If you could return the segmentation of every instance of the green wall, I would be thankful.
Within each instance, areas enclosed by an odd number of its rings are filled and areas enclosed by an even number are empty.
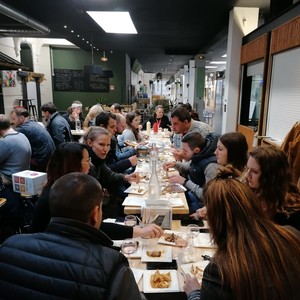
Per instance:
[[[196,96],[202,99],[204,98],[205,79],[205,67],[197,67],[197,73],[196,90]]]
[[[109,93],[91,92],[67,92],[55,91],[53,88],[53,103],[57,106],[58,110],[62,111],[66,110],[74,100],[78,100],[82,102],[84,107],[93,105],[97,103],[97,99],[101,99],[101,104],[111,104],[117,102],[121,104],[127,104],[126,71],[126,57],[125,53],[118,52],[110,53],[105,53],[109,60],[104,63],[100,61],[101,54],[97,52],[94,55],[94,64],[101,65],[104,70],[112,70],[114,77],[110,79],[110,86],[114,86],[114,90],[110,90]],[[83,69],[84,65],[92,64],[92,57],[91,53],[80,49],[60,48],[52,48],[53,68],[62,69]]]

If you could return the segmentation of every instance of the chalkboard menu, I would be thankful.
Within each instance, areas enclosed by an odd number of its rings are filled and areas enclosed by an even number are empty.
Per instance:
[[[95,74],[88,74],[81,70],[59,69],[54,69],[54,91],[68,91],[72,92],[76,91],[81,92],[105,92],[105,93],[109,92],[109,78],[104,78],[99,75]]]

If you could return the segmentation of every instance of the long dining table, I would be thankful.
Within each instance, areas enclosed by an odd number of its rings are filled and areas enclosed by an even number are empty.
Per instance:
[[[187,217],[189,213],[189,207],[184,193],[185,189],[182,185],[175,186],[182,190],[178,192],[163,193],[164,188],[168,186],[168,177],[179,173],[174,169],[168,172],[164,172],[162,166],[164,162],[175,160],[170,150],[169,133],[162,133],[151,136],[148,141],[150,145],[155,143],[158,151],[158,165],[157,165],[160,183],[162,192],[161,199],[169,200],[172,204],[172,211],[173,219],[181,219]],[[147,187],[150,176],[150,172],[149,159],[139,158],[139,162],[136,168],[135,172],[139,173],[141,178],[142,178],[139,184],[133,184],[128,190],[128,196],[123,203],[124,209],[124,214],[141,214],[141,208],[145,200],[148,199]],[[138,193],[141,188],[142,193]]]
[[[192,270],[199,270],[198,274],[195,273],[200,283],[202,278],[204,268],[209,262],[208,258],[213,256],[215,249],[214,245],[210,241],[209,233],[207,233],[208,228],[206,220],[204,223],[204,227],[200,227],[200,232],[198,237],[192,238],[187,247],[183,248],[177,247],[174,243],[165,241],[165,237],[173,233],[177,235],[182,232],[187,233],[187,227],[181,225],[181,220],[173,220],[171,230],[165,230],[163,237],[150,239],[136,238],[139,242],[138,250],[132,254],[124,255],[128,258],[129,264],[133,272],[140,291],[144,292],[148,300],[155,299],[167,299],[178,300],[187,299],[186,295],[183,289],[184,283],[184,277],[187,273],[193,276]],[[147,266],[153,260],[145,255],[147,249],[149,249],[149,244],[153,250],[158,249],[163,253],[167,253],[164,257],[170,256],[172,260],[177,262],[177,268],[171,269],[160,269],[160,261],[158,257],[158,261],[157,269],[147,270]],[[150,283],[151,277],[158,269],[161,274],[171,273],[171,278],[172,282],[170,288],[152,288]],[[121,246],[122,241],[115,241],[115,246]],[[164,256],[162,253],[162,259]]]

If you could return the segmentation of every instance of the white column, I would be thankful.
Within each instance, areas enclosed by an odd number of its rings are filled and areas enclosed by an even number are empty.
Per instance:
[[[195,92],[195,83],[196,79],[195,72],[195,60],[190,60],[189,63],[189,79],[188,96],[188,102],[191,104],[192,108],[194,104]]]
[[[239,89],[240,67],[240,60],[242,41],[243,36],[257,28],[259,13],[259,8],[240,8],[236,7],[230,12],[228,32],[227,53],[227,61],[225,75],[225,86],[223,112],[222,133],[224,133],[236,130],[236,126],[238,119],[238,93]]]

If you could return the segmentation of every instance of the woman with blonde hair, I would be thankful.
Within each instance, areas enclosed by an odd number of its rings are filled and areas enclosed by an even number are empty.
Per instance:
[[[298,285],[300,281],[300,233],[292,227],[283,227],[277,225],[264,215],[257,202],[255,194],[243,183],[238,178],[239,174],[232,167],[228,166],[222,169],[217,177],[209,182],[204,189],[204,197],[207,207],[207,216],[212,240],[217,247],[216,252],[211,261],[204,271],[201,289],[196,279],[188,276],[184,287],[189,299],[198,300],[206,300],[210,299],[217,300],[226,299],[249,300],[270,300],[299,299],[300,294]]]
[[[103,110],[102,106],[100,104],[96,104],[91,107],[83,123],[83,128],[85,131],[88,127],[93,126],[95,126],[95,122],[96,116],[100,114]]]

